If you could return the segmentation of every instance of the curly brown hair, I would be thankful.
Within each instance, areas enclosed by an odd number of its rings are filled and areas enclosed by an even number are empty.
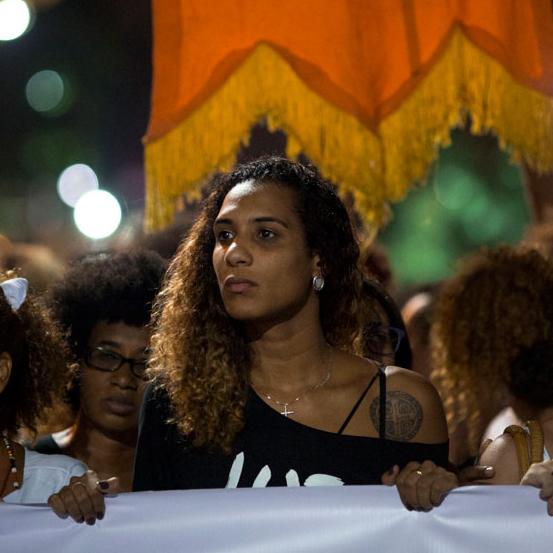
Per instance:
[[[216,176],[212,181],[210,191],[196,222],[171,263],[166,283],[159,296],[154,315],[155,329],[152,340],[151,374],[157,378],[159,386],[167,391],[173,408],[174,420],[183,433],[190,435],[195,446],[230,452],[236,435],[243,426],[243,414],[249,387],[251,352],[241,323],[231,318],[224,309],[212,263],[212,254],[215,243],[212,226],[226,195],[237,184],[251,179],[261,186],[267,182],[289,188],[296,192],[296,209],[303,224],[308,250],[320,256],[325,285],[320,294],[320,320],[327,342],[334,347],[352,350],[359,331],[358,309],[362,280],[357,265],[359,250],[347,212],[330,183],[322,179],[316,169],[279,157],[267,157],[239,166],[229,173]]]
[[[553,336],[548,339],[537,343],[528,348],[523,348],[511,366],[509,378],[507,384],[512,395],[523,400],[529,405],[538,409],[544,409],[553,406]]]
[[[476,455],[483,431],[493,413],[486,414],[486,406],[500,406],[505,404],[511,366],[523,348],[532,346],[547,337],[552,330],[553,266],[535,250],[503,246],[493,249],[485,248],[465,261],[457,274],[443,285],[437,298],[431,335],[433,372],[431,377],[442,397],[450,432],[453,433],[462,422],[468,423],[468,447],[471,455]]]
[[[12,438],[22,426],[34,433],[36,425],[46,409],[52,406],[61,397],[68,370],[68,353],[62,334],[46,309],[30,290],[24,302],[15,313],[0,290],[0,352],[8,352],[12,360],[12,370],[8,384],[1,394],[0,409],[0,431],[6,431]],[[4,273],[0,272],[0,282],[16,277],[15,273],[11,271]]]
[[[143,327],[150,322],[152,306],[161,285],[167,264],[156,252],[145,250],[135,250],[127,252],[115,252],[91,254],[71,265],[62,279],[53,285],[48,296],[48,304],[56,320],[66,335],[68,344],[74,357],[80,360],[84,358],[92,330],[100,321],[121,322],[134,327]],[[76,414],[80,406],[80,375],[78,371],[69,373],[67,379],[68,387],[66,399]]]

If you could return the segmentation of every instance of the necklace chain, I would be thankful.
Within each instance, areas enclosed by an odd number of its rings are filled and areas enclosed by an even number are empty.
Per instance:
[[[16,489],[20,487],[20,484],[17,477],[17,464],[16,459],[15,452],[9,439],[5,432],[2,436],[3,445],[7,453],[10,465],[10,472],[8,475],[8,480],[10,473],[15,474],[15,480],[12,487]]]
[[[313,385],[309,386],[293,399],[289,401],[281,401],[273,397],[272,394],[268,394],[260,391],[261,394],[270,401],[279,406],[285,409],[279,413],[287,418],[290,415],[294,414],[294,411],[288,409],[289,406],[294,404],[304,398],[309,393],[324,386],[329,380],[331,376],[331,369],[330,356],[329,354],[327,364],[327,373],[321,381]]]

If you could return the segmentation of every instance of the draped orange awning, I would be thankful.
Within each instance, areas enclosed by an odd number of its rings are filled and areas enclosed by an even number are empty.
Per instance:
[[[376,225],[386,219],[388,202],[401,200],[411,185],[423,179],[440,146],[448,144],[450,128],[463,123],[469,113],[473,133],[496,132],[502,144],[538,171],[553,171],[553,14],[551,0],[153,0],[154,32],[154,76],[150,125],[145,140],[147,198],[146,227],[153,230],[169,223],[182,193],[197,194],[200,183],[217,168],[226,168],[233,164],[240,143],[247,141],[251,126],[262,118],[288,134],[288,156],[303,152],[344,192],[352,192],[359,210]]]

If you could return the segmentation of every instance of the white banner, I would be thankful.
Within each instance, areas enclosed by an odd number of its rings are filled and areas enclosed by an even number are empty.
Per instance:
[[[551,553],[553,549],[553,519],[546,514],[546,504],[538,499],[538,490],[529,487],[487,486],[463,488],[450,493],[442,506],[428,513],[408,511],[402,506],[395,489],[382,486],[350,486],[352,487],[286,488],[154,492],[124,494],[108,499],[106,517],[92,526],[59,519],[46,506],[26,506],[0,503],[0,553],[57,553],[61,552],[96,553],[220,553],[366,552],[513,553]]]

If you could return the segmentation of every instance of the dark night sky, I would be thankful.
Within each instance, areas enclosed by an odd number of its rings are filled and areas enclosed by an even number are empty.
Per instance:
[[[145,131],[148,119],[151,76],[151,28],[149,0],[65,0],[51,8],[38,11],[32,29],[20,39],[0,44],[0,97],[1,105],[0,148],[0,231],[15,233],[19,239],[36,238],[19,224],[17,229],[11,229],[8,215],[1,216],[9,207],[10,198],[54,193],[58,175],[67,165],[80,162],[90,164],[100,177],[100,185],[116,194],[129,210],[141,209],[143,201],[142,146],[140,140]],[[68,111],[57,116],[44,116],[32,110],[25,98],[25,86],[30,76],[43,69],[52,69],[63,75],[70,87]],[[70,209],[63,207],[66,217],[70,217]]]

